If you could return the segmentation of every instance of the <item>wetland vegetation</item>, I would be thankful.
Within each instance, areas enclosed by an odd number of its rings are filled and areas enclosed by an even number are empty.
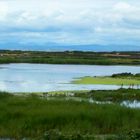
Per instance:
[[[136,132],[140,129],[139,121],[140,115],[140,108],[131,108],[117,104],[116,101],[127,100],[132,100],[136,99],[140,100],[140,90],[128,89],[122,89],[114,91],[89,91],[57,92],[29,94],[13,94],[2,92],[0,94],[0,137],[5,138],[12,138],[19,139],[24,138],[40,140],[77,140],[91,140],[95,139],[100,140],[104,137],[107,139],[119,140],[123,137],[129,137],[125,134],[131,134],[131,132],[139,136],[139,130],[137,134]],[[54,98],[53,100],[46,99],[51,96],[59,98],[59,97],[68,96],[87,98],[91,97],[97,100],[104,101],[114,101],[110,104],[101,104],[85,102],[84,101],[78,102],[74,100],[58,100]]]

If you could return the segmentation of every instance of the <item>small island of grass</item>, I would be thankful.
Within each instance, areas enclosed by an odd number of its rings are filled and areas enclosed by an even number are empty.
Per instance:
[[[78,78],[73,81],[72,82],[72,83],[77,84],[95,84],[110,85],[138,85],[136,86],[140,85],[140,74],[123,73],[122,73],[118,74],[114,74],[111,76],[97,76],[93,77],[89,76]]]

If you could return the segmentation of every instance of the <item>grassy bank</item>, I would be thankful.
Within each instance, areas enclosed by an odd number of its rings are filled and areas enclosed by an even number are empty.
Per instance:
[[[28,137],[36,139],[40,139],[46,136],[47,132],[53,130],[58,130],[61,134],[66,135],[74,135],[76,134],[93,136],[97,135],[106,134],[112,135],[117,134],[135,129],[140,129],[139,121],[140,115],[140,109],[132,109],[117,105],[118,104],[105,104],[103,105],[91,104],[87,102],[78,102],[70,100],[69,101],[63,100],[60,101],[56,100],[48,100],[45,98],[41,98],[35,95],[24,96],[20,96],[10,95],[5,93],[1,93],[0,96],[0,137],[9,137],[19,139],[24,137]],[[43,139],[50,140],[45,138]]]
[[[77,84],[94,84],[109,85],[121,85],[121,86],[125,85],[129,85],[130,87],[134,87],[134,85],[137,86],[138,89],[140,85],[140,75],[139,73],[135,74],[129,73],[117,73],[119,74],[114,74],[110,76],[95,76],[93,77],[89,76],[78,78],[73,81],[72,82],[72,83]]]
[[[35,63],[54,64],[81,64],[100,65],[140,65],[140,52],[84,52],[76,51],[56,52],[45,52],[27,51],[11,51],[1,50],[0,53],[0,64],[9,63]]]
[[[93,77],[87,76],[85,77],[79,78],[74,80],[73,82],[72,80],[72,83],[77,84],[95,84],[110,85],[123,85],[121,84],[126,85],[133,85],[131,84],[136,85],[140,85],[140,79],[133,79],[123,78],[119,77],[121,78],[106,77]]]

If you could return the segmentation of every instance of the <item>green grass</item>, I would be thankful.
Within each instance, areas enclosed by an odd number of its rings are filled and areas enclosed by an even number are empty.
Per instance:
[[[136,85],[140,85],[140,80],[138,79],[133,79],[129,78],[131,79],[125,78],[119,78],[105,77],[90,77],[86,76],[88,77],[81,77],[83,78],[76,79],[73,81],[72,82],[72,83],[77,84],[96,84],[111,85],[123,85],[121,84],[125,85],[129,85],[133,84]]]
[[[102,105],[92,104],[85,102],[81,102],[61,100],[62,101],[54,100],[47,100],[44,98],[38,98],[40,97],[31,95],[26,97],[10,95],[5,93],[1,93],[0,96],[0,137],[8,137],[13,138],[20,139],[24,137],[40,139],[47,132],[54,129],[59,131],[63,134],[70,135],[79,133],[82,135],[89,134],[89,135],[112,134],[116,134],[133,129],[140,129],[139,121],[140,115],[140,109],[132,109],[120,106],[116,104],[106,104]]]

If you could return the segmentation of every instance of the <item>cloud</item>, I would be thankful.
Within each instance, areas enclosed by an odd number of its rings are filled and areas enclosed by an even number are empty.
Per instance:
[[[0,0],[0,21],[5,19],[8,13],[8,7],[6,3],[5,2],[1,2]]]
[[[115,10],[122,12],[129,12],[135,10],[135,8],[129,4],[125,2],[121,2],[117,3],[114,7]]]
[[[99,44],[122,43],[126,43],[130,41],[135,44],[140,40],[140,9],[139,11],[140,2],[137,0],[132,1],[128,0],[128,1],[124,0],[123,2],[120,0],[97,0],[99,1],[91,0],[83,0],[81,3],[81,0],[71,0],[66,1],[62,0],[53,0],[44,1],[46,0],[35,1],[31,0],[19,1],[15,0],[11,1],[10,0],[5,2],[2,0],[0,3],[0,32],[1,42],[17,38],[19,38],[15,40],[23,43],[29,42],[33,42],[38,43],[43,42],[72,43],[88,43],[86,44],[95,43]]]

